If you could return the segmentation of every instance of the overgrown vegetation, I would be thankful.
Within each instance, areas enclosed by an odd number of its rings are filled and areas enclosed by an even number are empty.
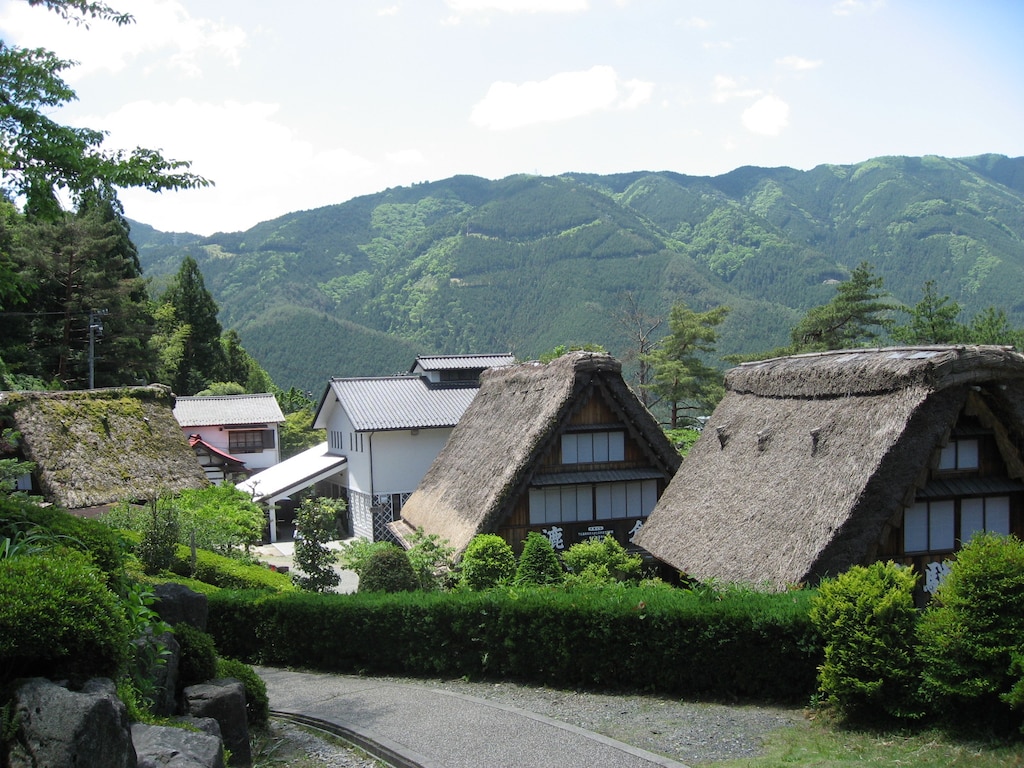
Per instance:
[[[1024,626],[1024,544],[1015,537],[984,533],[964,545],[950,565],[950,571],[923,612],[914,611],[912,593],[917,575],[890,563],[854,569],[821,587],[810,614],[824,641],[825,661],[819,672],[819,688],[825,699],[847,718],[856,722],[885,713],[891,721],[906,722],[921,719],[960,729],[975,729],[1002,735],[1024,728],[1020,692],[1022,688],[1021,639]]]

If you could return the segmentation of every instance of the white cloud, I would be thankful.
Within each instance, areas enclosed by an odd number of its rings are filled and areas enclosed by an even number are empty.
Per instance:
[[[587,10],[589,6],[588,0],[445,0],[448,7],[457,12],[499,11],[510,13],[526,13],[575,12]]]
[[[745,110],[742,115],[742,121],[745,127],[750,131],[757,134],[769,136],[776,136],[788,125],[789,113],[789,105],[781,99],[770,94],[761,98]]]
[[[846,16],[873,11],[886,5],[885,0],[841,0],[833,5],[833,12],[835,15]]]
[[[586,71],[559,73],[543,81],[531,81],[520,84],[500,81],[492,84],[484,98],[473,108],[470,118],[471,122],[481,127],[499,130],[517,128],[538,123],[564,121],[602,110],[633,109],[650,100],[654,87],[653,83],[638,80],[622,81],[611,66],[596,66]]]
[[[811,60],[793,55],[776,59],[776,64],[785,68],[797,71],[805,71],[819,68],[824,63],[820,60]]]
[[[717,75],[713,78],[712,85],[712,102],[718,104],[722,104],[735,99],[747,99],[756,97],[761,95],[762,91],[759,89],[742,88],[739,82],[733,78],[725,75]]]
[[[128,8],[136,21],[121,28],[110,22],[92,21],[88,28],[66,23],[57,14],[20,3],[8,3],[0,22],[5,31],[17,44],[29,47],[42,46],[58,52],[60,56],[81,63],[64,74],[69,83],[99,71],[120,72],[144,54],[159,52],[177,73],[196,77],[201,71],[198,61],[200,54],[212,53],[235,65],[239,63],[241,49],[246,45],[246,34],[241,27],[193,17],[177,0],[137,0]]]
[[[399,6],[393,5],[379,10],[378,13],[379,16],[396,16],[399,14],[400,10]]]
[[[699,17],[692,17],[680,22],[681,26],[688,29],[699,29],[701,30],[708,29],[712,26],[711,22],[706,19]]]
[[[416,149],[405,149],[385,153],[385,159],[390,163],[401,166],[422,165],[427,161],[421,151]]]
[[[174,227],[167,222],[187,220],[191,231],[202,234],[243,229],[286,212],[325,205],[347,199],[352,194],[340,189],[343,183],[356,186],[378,168],[373,162],[341,147],[317,147],[282,123],[277,104],[259,102],[214,104],[183,99],[173,103],[132,102],[109,115],[82,118],[83,125],[102,124],[109,130],[108,148],[128,148],[140,145],[160,149],[166,158],[192,160],[192,171],[215,182],[215,187],[157,195],[139,190],[124,190],[120,194],[128,216],[165,230]]]

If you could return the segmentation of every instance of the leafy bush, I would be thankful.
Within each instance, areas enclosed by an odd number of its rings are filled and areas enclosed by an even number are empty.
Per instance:
[[[392,544],[375,550],[369,558],[359,578],[358,592],[380,592],[391,593],[417,590],[419,582],[408,556],[404,550]]]
[[[251,667],[243,662],[234,659],[217,658],[217,678],[232,678],[240,680],[245,688],[247,721],[250,726],[259,727],[266,725],[269,718],[269,700],[265,683]]]
[[[162,515],[174,517],[179,524],[173,541],[190,546],[193,541],[197,547],[222,554],[231,554],[239,547],[245,547],[256,543],[261,539],[265,515],[248,495],[229,484],[219,484],[200,489],[188,489],[175,496],[166,496],[159,499],[155,505]],[[142,533],[151,527],[152,510],[125,502],[114,507],[100,519],[110,527]]]
[[[597,584],[615,581],[637,581],[641,578],[642,560],[640,555],[631,555],[610,535],[600,539],[593,539],[575,544],[561,554],[563,562],[574,578],[570,582],[586,584]]]
[[[502,538],[495,534],[481,534],[474,537],[467,546],[461,561],[460,583],[474,591],[484,590],[508,583],[514,575],[516,566],[515,557],[510,545]]]
[[[858,718],[883,712],[896,717],[917,716],[923,713],[918,699],[919,669],[915,647],[916,610],[912,594],[918,577],[911,569],[888,563],[878,562],[866,567],[855,566],[835,579],[823,581],[811,606],[809,617],[823,639],[825,658],[818,675],[819,689],[827,701],[849,716]]]
[[[372,554],[377,551],[393,545],[389,542],[381,541],[376,542],[361,538],[355,538],[341,545],[337,557],[337,561],[342,568],[353,571],[361,577],[363,572]]]
[[[224,554],[239,546],[252,546],[261,540],[266,513],[248,495],[228,483],[212,485],[201,489],[186,489],[173,501],[179,510],[183,538],[179,543],[190,544],[193,533],[197,547]]]
[[[174,635],[180,646],[180,657],[178,687],[179,692],[188,686],[208,681],[217,677],[217,655],[214,640],[212,636],[186,623],[179,623],[173,629]]]
[[[564,574],[561,566],[548,538],[536,532],[530,532],[525,540],[523,550],[520,556],[515,578],[516,584],[530,584],[541,585],[561,583],[564,579]]]
[[[1011,719],[1009,707],[1017,680],[1011,672],[1014,656],[1021,651],[1021,639],[1024,635],[1024,544],[1015,537],[984,534],[975,537],[959,551],[946,578],[933,596],[933,603],[922,616],[918,633],[923,661],[923,694],[936,708],[959,719],[968,717],[985,721],[990,725],[1007,725]]]
[[[104,584],[104,579],[84,554],[71,550],[53,550],[43,555],[30,555],[0,559],[0,667],[0,677],[23,676],[67,677],[79,681],[98,675],[115,679],[125,664],[129,638],[129,629],[119,600]]]
[[[176,509],[170,506],[161,506],[154,502],[150,508],[150,513],[142,532],[142,538],[136,549],[136,553],[143,565],[145,573],[153,575],[169,569],[173,561],[180,530]]]
[[[436,534],[427,534],[421,527],[408,537],[410,546],[407,552],[410,562],[417,577],[419,589],[423,591],[436,591],[447,587],[452,574],[454,548]]]

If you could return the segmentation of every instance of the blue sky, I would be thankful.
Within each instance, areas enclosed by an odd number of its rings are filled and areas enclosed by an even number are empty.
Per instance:
[[[215,188],[159,194],[127,190],[122,196],[128,216],[166,231],[238,231],[285,213],[336,203],[392,187],[468,173],[496,179],[512,174],[606,173],[646,170],[713,176],[743,165],[809,167],[824,163],[849,164],[880,155],[1024,154],[1024,3],[1004,0],[439,0],[107,0],[114,8],[132,13],[137,23],[123,28],[95,21],[88,30],[76,28],[21,0],[0,0],[0,35],[10,44],[47,47],[80,64],[66,75],[80,99],[55,116],[64,122],[106,130],[110,147],[159,147],[168,157],[191,160],[194,171],[215,181]]]

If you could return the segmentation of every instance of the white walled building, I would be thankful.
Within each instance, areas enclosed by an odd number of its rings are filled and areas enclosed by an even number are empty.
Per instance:
[[[172,412],[193,448],[209,479],[213,482],[239,479],[237,463],[243,464],[246,473],[259,472],[280,462],[280,444],[279,427],[286,420],[273,394],[265,393],[236,395],[177,397]]]
[[[479,373],[488,368],[513,364],[512,354],[491,355],[425,356],[417,358],[407,374],[383,377],[331,378],[319,403],[312,427],[327,430],[327,442],[283,463],[272,471],[256,475],[238,486],[253,493],[255,500],[270,504],[273,523],[273,503],[316,482],[330,485],[330,494],[347,500],[351,535],[374,540],[394,538],[386,526],[398,518],[402,506],[415,489],[479,389]],[[275,524],[271,524],[271,537],[276,536]]]

